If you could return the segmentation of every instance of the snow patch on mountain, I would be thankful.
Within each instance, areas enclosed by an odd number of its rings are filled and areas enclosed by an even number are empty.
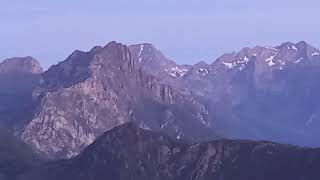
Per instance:
[[[293,62],[295,63],[299,63],[305,58],[301,57],[295,61]]]
[[[164,122],[161,126],[161,129],[165,128],[169,123],[169,121]]]
[[[173,68],[171,68],[171,72],[168,74],[174,77],[183,77],[188,71],[189,70],[184,68],[180,68],[177,66]]]
[[[275,53],[275,54],[270,56],[269,58],[265,59],[266,63],[267,61],[269,66],[273,66],[277,64],[273,61],[274,59],[278,54],[279,53]]]
[[[138,55],[139,56],[141,56],[144,49],[144,45],[142,44],[140,47],[140,51]]]
[[[238,68],[241,72],[244,68],[245,70],[246,64],[251,60],[246,56],[241,59],[237,61],[233,62],[223,62],[223,63],[227,68],[231,69],[235,67],[239,67]]]
[[[140,46],[140,50],[138,55],[139,59],[139,62],[141,62],[143,58],[141,56],[144,49],[144,45],[143,44]]]
[[[291,45],[286,48],[289,50],[293,50],[298,51],[297,47],[295,45]]]
[[[174,77],[177,77],[177,73],[175,72],[171,72],[168,74]]]
[[[249,58],[246,56],[241,60],[237,61],[237,64],[247,64],[249,62]]]
[[[270,46],[267,46],[264,48],[268,49],[279,52],[280,50]]]
[[[227,68],[231,69],[235,67],[236,67],[237,63],[236,65],[236,62],[230,62],[232,63],[228,62],[222,62]]]
[[[280,64],[280,65],[279,69],[282,70],[286,64],[286,62],[285,61],[279,60]]]
[[[292,49],[296,51],[298,51],[297,47],[294,45],[292,45],[291,48]]]
[[[200,68],[197,73],[202,76],[204,76],[208,74],[209,73],[208,69],[202,68]]]

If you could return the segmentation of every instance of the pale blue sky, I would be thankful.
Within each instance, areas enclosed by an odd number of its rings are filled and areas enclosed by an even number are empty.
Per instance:
[[[28,0],[0,0],[0,60],[8,57],[29,55],[38,59],[44,67],[63,60],[75,49],[88,50],[95,45],[104,45],[109,41],[114,40],[128,44],[150,42],[160,49],[170,58],[180,63],[194,63],[200,60],[211,62],[223,53],[239,49],[246,46],[265,45],[277,45],[282,42],[304,40],[315,46],[320,48],[320,0],[225,0],[113,0]]]

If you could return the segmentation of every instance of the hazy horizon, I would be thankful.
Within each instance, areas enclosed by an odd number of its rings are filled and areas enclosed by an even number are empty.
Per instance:
[[[0,21],[4,26],[0,30],[1,50],[0,61],[6,58],[18,56],[32,56],[39,60],[46,69],[51,65],[63,60],[75,49],[86,51],[97,45],[104,45],[113,40],[127,44],[150,43],[154,45],[159,49],[169,58],[181,64],[192,64],[201,60],[211,62],[224,53],[236,51],[244,47],[252,47],[258,45],[269,45],[274,46],[288,41],[292,42],[305,41],[316,47],[320,47],[320,40],[317,36],[320,26],[316,19],[320,14],[317,8],[320,2],[313,0],[308,0],[301,2],[293,2],[286,0],[280,2],[273,0],[266,1],[258,0],[247,0],[240,2],[232,0],[213,2],[208,0],[187,2],[178,0],[173,2],[168,0],[151,2],[144,0],[131,2],[121,1],[116,2],[99,0],[93,1],[65,1],[45,2],[38,0],[33,0],[26,2],[13,1],[1,2]]]

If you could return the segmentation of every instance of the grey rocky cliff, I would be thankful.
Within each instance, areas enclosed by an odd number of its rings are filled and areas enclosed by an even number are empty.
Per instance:
[[[167,83],[165,84],[173,85],[179,81],[176,80],[178,80],[185,76],[192,66],[190,65],[180,65],[169,59],[159,50],[151,44],[145,43],[144,44],[130,45],[129,48],[132,54],[132,57],[135,61],[137,66],[141,68],[143,71],[156,77],[161,81]]]

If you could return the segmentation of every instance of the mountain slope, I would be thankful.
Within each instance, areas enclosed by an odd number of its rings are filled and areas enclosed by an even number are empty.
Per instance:
[[[266,46],[264,47],[259,46],[252,48],[244,48],[240,51],[223,55],[211,64],[200,62],[189,68],[188,72],[181,78],[175,78],[172,84],[175,88],[184,90],[184,94],[190,94],[201,103],[206,105],[208,112],[208,122],[215,132],[225,137],[240,139],[270,140],[284,143],[288,143],[306,146],[320,146],[320,140],[313,138],[319,135],[317,128],[319,125],[319,97],[318,93],[320,89],[319,81],[316,77],[320,75],[320,51],[303,41],[295,44],[288,42],[275,47]]]
[[[104,134],[78,156],[72,159],[48,164],[34,171],[24,175],[21,179],[46,180],[60,179],[63,180],[71,179],[84,180],[98,180],[111,179],[115,180],[128,179],[137,179],[142,180],[146,179],[161,180],[184,180],[188,179],[197,180],[215,179],[226,180],[245,180],[249,179],[270,180],[282,180],[286,179],[297,180],[305,179],[312,180],[317,180],[320,176],[318,169],[320,162],[320,149],[306,149],[266,142],[237,141],[227,140],[216,141],[205,143],[189,145],[171,139],[158,133],[143,130],[133,123],[127,123]]]
[[[14,180],[15,177],[21,174],[26,172],[42,163],[43,160],[36,154],[34,153],[30,147],[25,144],[19,139],[16,137],[14,137],[11,133],[4,129],[0,129],[0,179],[3,180],[8,180],[6,179]]]

